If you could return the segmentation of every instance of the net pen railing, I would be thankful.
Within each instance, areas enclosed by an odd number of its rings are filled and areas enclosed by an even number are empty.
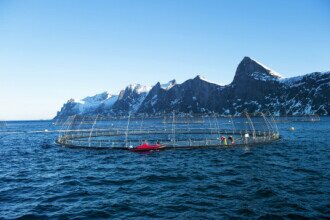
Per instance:
[[[223,117],[216,115],[179,115],[174,113],[169,115],[147,116],[134,116],[118,117],[94,116],[73,116],[68,118],[57,124],[63,131],[55,142],[63,146],[108,149],[128,149],[143,144],[141,143],[160,144],[167,148],[188,148],[218,146],[235,145],[250,145],[263,143],[267,143],[278,140],[280,137],[274,118],[261,113],[260,115],[251,117],[247,114],[243,117]]]

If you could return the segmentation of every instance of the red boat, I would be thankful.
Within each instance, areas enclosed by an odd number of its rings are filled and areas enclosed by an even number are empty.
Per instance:
[[[150,145],[147,143],[143,143],[143,144],[131,149],[131,151],[136,152],[143,152],[147,151],[160,150],[164,149],[165,147],[160,144]]]

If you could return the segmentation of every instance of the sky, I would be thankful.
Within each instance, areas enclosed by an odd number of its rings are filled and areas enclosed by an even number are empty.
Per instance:
[[[67,100],[71,98],[79,99],[106,91],[117,94],[130,83],[139,83],[145,85],[154,85],[159,81],[165,83],[174,78],[180,83],[199,74],[211,81],[224,85],[232,81],[237,66],[244,56],[248,56],[262,63],[286,77],[294,76],[319,71],[330,71],[330,1],[326,0],[214,0],[77,0],[0,0],[0,120],[22,120],[51,119]]]

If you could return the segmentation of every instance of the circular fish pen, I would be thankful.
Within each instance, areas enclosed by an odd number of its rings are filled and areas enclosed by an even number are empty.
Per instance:
[[[267,143],[278,140],[280,136],[274,119],[261,113],[260,114],[251,116],[247,114],[243,117],[224,117],[214,114],[197,115],[189,114],[175,114],[174,113],[155,116],[135,115],[117,117],[99,116],[72,116],[64,120],[55,122],[56,125],[62,126],[60,135],[56,141],[57,144],[68,147],[99,149],[114,149],[133,150],[142,145],[151,146],[159,146],[154,149],[182,149],[203,148],[223,146],[252,145]]]

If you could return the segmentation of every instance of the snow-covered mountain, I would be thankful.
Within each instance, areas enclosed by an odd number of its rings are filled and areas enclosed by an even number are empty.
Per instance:
[[[330,72],[325,72],[323,73],[317,72],[297,77],[285,78],[256,61],[255,61],[248,57],[245,57],[238,66],[234,79],[227,90],[233,95],[226,98],[234,101],[232,107],[226,106],[231,114],[238,114],[244,109],[253,112],[268,110],[276,115],[288,115],[311,114],[317,114],[326,115],[330,114],[329,104],[330,84]]]
[[[72,99],[68,100],[57,114],[56,118],[67,117],[67,116],[76,115],[92,115],[100,113],[101,114],[108,113],[112,112],[110,110],[115,102],[117,101],[118,97],[118,95],[112,95],[107,92],[105,92],[79,100]]]
[[[174,110],[182,112],[203,112],[207,109],[215,109],[215,105],[218,103],[220,91],[224,88],[222,86],[208,82],[202,77],[198,75],[193,79],[188,80],[181,84],[174,85],[171,89],[167,90],[162,89],[159,83],[155,85],[143,102],[138,112],[143,113],[169,112]]]
[[[119,115],[125,115],[129,113],[136,113],[140,107],[141,103],[142,103],[149,92],[151,88],[150,86],[143,86],[139,84],[132,84],[128,86],[127,85],[126,89],[121,91],[117,100],[112,107],[112,110],[114,114]]]
[[[62,108],[56,117],[65,117],[76,114],[87,115],[93,114],[116,115],[126,115],[129,113],[153,114],[172,111],[201,113],[204,112],[215,112],[226,115],[238,115],[245,111],[252,113],[263,111],[268,111],[276,115],[288,115],[311,114],[330,115],[330,72],[316,72],[300,76],[288,78],[284,78],[279,74],[260,63],[248,57],[244,57],[238,66],[233,81],[228,85],[223,86],[208,81],[199,75],[180,84],[173,80],[165,84],[157,83],[154,87],[143,86],[139,84],[133,84],[128,86],[117,96],[104,93],[94,96],[85,98],[80,101],[69,100]]]

